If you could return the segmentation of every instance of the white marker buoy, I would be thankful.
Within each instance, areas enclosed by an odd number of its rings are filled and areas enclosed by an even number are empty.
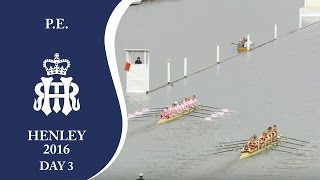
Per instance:
[[[302,26],[302,22],[300,21],[302,21],[302,17],[303,16],[299,15],[299,30]]]
[[[250,49],[250,46],[248,42],[250,42],[250,35],[248,33],[247,38],[247,51],[251,50]]]
[[[274,27],[274,39],[277,39],[277,24],[275,24]]]
[[[219,49],[219,45],[217,45],[217,64],[221,63],[220,62],[220,56]]]
[[[167,70],[167,80],[168,84],[171,82],[170,77],[170,67],[171,69],[170,64],[170,59],[168,59]]]
[[[187,58],[184,58],[184,77],[187,77]]]

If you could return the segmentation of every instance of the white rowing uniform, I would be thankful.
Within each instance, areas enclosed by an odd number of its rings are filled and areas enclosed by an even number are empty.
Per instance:
[[[194,108],[196,106],[197,102],[197,100],[193,99],[189,100],[191,101],[191,107]]]
[[[190,109],[188,107],[188,101],[186,101],[184,100],[182,104],[183,104],[184,109],[186,110]]]
[[[193,99],[193,102],[194,106],[198,106],[196,105],[198,104],[196,99]]]
[[[179,113],[179,107],[177,105],[173,107],[173,115],[175,115]]]
[[[169,107],[167,112],[170,117],[172,114],[174,114],[174,108],[173,107]]]
[[[184,105],[180,104],[178,105],[179,111],[179,113],[182,113],[184,111],[183,106]]]
[[[166,116],[166,112],[164,110],[162,113],[161,111],[160,118],[161,119],[166,119],[167,117]]]
[[[193,103],[191,99],[188,101],[188,107],[190,110],[193,106]]]
[[[249,40],[246,40],[248,41],[244,43],[244,47],[248,47],[249,45],[249,48],[252,48],[253,43]]]
[[[188,110],[185,104],[183,102],[181,105],[183,112],[187,111]]]

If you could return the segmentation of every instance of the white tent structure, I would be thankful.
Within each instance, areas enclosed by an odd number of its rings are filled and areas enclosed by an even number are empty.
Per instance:
[[[299,28],[303,27],[302,26],[302,18],[305,17],[320,17],[320,0],[305,0],[304,5],[304,7],[299,9]]]
[[[149,74],[150,68],[150,51],[146,49],[124,49],[124,50],[126,54],[126,62],[130,64],[130,68],[127,72],[126,79],[126,92],[129,93],[145,93],[149,91],[149,78],[150,72]],[[133,55],[136,55],[141,58],[142,64],[135,64],[135,60],[131,59]],[[143,56],[139,56],[139,55],[139,54]]]

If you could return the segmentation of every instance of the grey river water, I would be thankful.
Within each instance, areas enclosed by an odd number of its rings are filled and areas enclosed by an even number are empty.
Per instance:
[[[151,89],[166,83],[166,59],[172,59],[172,80],[182,76],[184,56],[190,60],[189,73],[215,62],[216,44],[220,45],[222,60],[238,53],[230,43],[249,33],[255,43],[259,45],[273,38],[273,26],[277,22],[279,31],[279,39],[250,52],[239,55],[226,62],[208,69],[169,86],[148,94],[125,94],[128,113],[144,107],[162,107],[186,96],[196,94],[199,102],[207,105],[230,109],[236,111],[229,116],[211,121],[188,116],[162,125],[156,125],[158,118],[147,118],[139,120],[129,120],[127,139],[121,152],[114,164],[95,179],[108,180],[134,180],[143,171],[146,180],[199,180],[226,179],[320,179],[320,149],[316,147],[311,148],[306,155],[299,156],[271,150],[244,160],[239,160],[240,153],[235,151],[214,155],[217,143],[222,141],[246,139],[254,133],[259,134],[270,125],[277,124],[280,132],[287,136],[319,143],[320,97],[320,51],[320,22],[307,28],[290,34],[285,34],[298,28],[298,9],[303,6],[303,0],[271,0],[267,1],[247,0],[238,1],[234,0],[201,0],[197,1],[187,0],[161,0],[157,1],[148,1],[136,6],[130,6],[120,22],[116,38],[116,50],[120,76],[125,91],[125,73],[123,69],[125,55],[123,49],[128,48],[146,48],[151,50]]]

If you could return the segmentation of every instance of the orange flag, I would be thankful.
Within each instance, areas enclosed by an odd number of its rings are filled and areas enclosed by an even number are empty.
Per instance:
[[[131,64],[127,62],[126,61],[124,69],[125,71],[129,71],[130,69]]]

